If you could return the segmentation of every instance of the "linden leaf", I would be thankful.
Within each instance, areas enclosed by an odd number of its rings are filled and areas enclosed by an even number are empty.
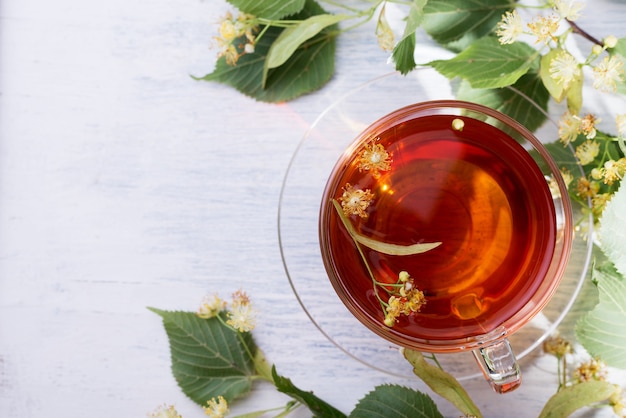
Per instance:
[[[377,387],[360,400],[349,416],[356,418],[404,418],[408,417],[423,418],[443,418],[432,399],[427,395],[420,392],[403,386],[386,384]]]
[[[283,0],[279,1],[271,0],[226,0],[231,4],[236,7],[242,12],[266,19],[272,19],[277,20],[287,16],[292,15],[301,11],[305,4],[305,0]]]
[[[485,89],[473,89],[465,79],[461,82],[456,94],[457,99],[482,104],[497,110],[513,118],[533,132],[546,121],[547,116],[542,110],[546,111],[550,96],[538,75],[532,71],[521,77],[511,88]],[[537,106],[529,102],[530,98]]]
[[[433,391],[447,400],[455,406],[460,411],[467,416],[474,416],[478,418],[482,417],[480,410],[473,402],[469,395],[457,380],[451,375],[440,368],[428,363],[420,352],[404,348],[403,353],[405,358],[412,364],[414,373],[430,387]]]
[[[394,48],[392,54],[392,58],[396,66],[396,70],[400,71],[403,75],[408,73],[416,67],[416,63],[414,57],[416,42],[415,32],[422,22],[424,17],[423,9],[428,0],[414,0],[410,5],[403,37]]]
[[[579,341],[592,356],[601,358],[607,365],[619,368],[626,369],[626,279],[620,275],[613,265],[605,264],[593,267],[592,274],[592,279],[597,285],[599,293],[599,302],[590,312],[579,320],[576,325],[576,334]],[[611,230],[612,235],[624,229],[622,223],[619,228]]]
[[[238,333],[223,325],[217,318],[205,319],[199,318],[195,313],[165,311],[154,308],[148,308],[161,317],[169,340],[173,374],[182,391],[191,399],[199,405],[206,405],[207,400],[222,395],[228,402],[249,392],[252,381],[256,378],[255,363],[248,353],[256,354],[257,347],[250,333]]]
[[[276,27],[269,27],[255,45],[255,52],[242,55],[234,66],[227,64],[225,57],[219,59],[213,72],[196,80],[215,81],[232,86],[242,93],[261,101],[270,102],[277,102],[288,101],[320,88],[330,80],[334,71],[334,59],[336,34],[324,30],[298,47],[285,64],[266,72],[265,61],[271,45],[279,36],[283,29]],[[311,16],[326,13],[314,0],[307,0],[304,9],[298,14],[293,16],[293,20],[304,20]]]
[[[425,18],[423,26],[427,33],[437,42],[454,50],[462,50],[478,39],[483,37],[492,31],[500,20],[503,13],[512,9],[512,2],[508,0],[429,0],[424,9]]]
[[[284,377],[277,374],[274,366],[272,370],[273,381],[278,391],[284,393],[297,400],[308,407],[313,414],[314,417],[327,418],[345,418],[346,415],[310,392],[303,391],[295,386],[290,379]]]
[[[349,220],[345,215],[339,203],[335,200],[333,200],[333,204],[344,226],[355,241],[369,248],[384,254],[400,256],[413,255],[429,251],[441,245],[441,242],[427,243],[421,243],[409,245],[400,245],[382,242],[362,235],[357,232]]]
[[[603,212],[600,223],[600,227],[598,232],[602,246],[603,251],[616,268],[621,275],[626,276],[626,254],[623,249],[626,248],[626,229],[622,226],[626,225],[626,188],[622,187],[614,193],[612,198],[607,204]]]
[[[615,385],[604,381],[587,381],[563,388],[550,398],[544,407],[538,418],[566,418],[579,409],[608,399],[620,388]]]
[[[448,78],[460,77],[467,80],[473,88],[497,88],[511,85],[530,70],[538,56],[538,52],[526,43],[519,42],[509,45],[501,45],[495,37],[484,37],[473,43],[466,49],[455,57],[448,60],[438,60],[427,63]]]

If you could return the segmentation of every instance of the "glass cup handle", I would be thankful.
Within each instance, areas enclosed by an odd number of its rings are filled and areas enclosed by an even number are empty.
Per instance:
[[[494,342],[472,351],[485,376],[494,390],[499,393],[504,393],[509,392],[517,388],[521,383],[521,372],[518,364],[509,342],[507,338]]]

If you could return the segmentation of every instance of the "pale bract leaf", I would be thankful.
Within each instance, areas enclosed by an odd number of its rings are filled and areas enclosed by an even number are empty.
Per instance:
[[[348,231],[351,237],[357,242],[367,247],[383,254],[401,256],[413,255],[429,251],[441,245],[441,242],[425,243],[420,243],[409,245],[401,245],[382,242],[365,236],[358,233],[350,221],[345,215],[339,203],[335,200],[333,200],[333,204],[344,226]]]
[[[438,367],[428,363],[420,352],[408,349],[403,349],[404,356],[413,367],[413,372],[430,387],[433,391],[447,400],[455,406],[460,411],[464,414],[474,416],[478,418],[482,417],[482,414],[469,395],[457,380],[451,375]]]
[[[558,82],[552,76],[550,72],[550,66],[553,59],[562,51],[559,47],[551,50],[541,58],[540,69],[539,74],[544,85],[556,102],[561,102],[564,98],[566,94],[563,84]]]
[[[382,385],[377,387],[360,400],[349,416],[355,418],[404,418],[408,417],[417,418],[443,418],[432,399],[427,395],[415,390],[399,385]]]
[[[351,16],[347,15],[322,14],[313,16],[283,30],[270,47],[266,59],[266,68],[270,69],[275,68],[285,63],[302,44],[316,35],[324,29],[337,23],[343,20],[351,18]]]
[[[593,404],[607,400],[617,391],[622,390],[617,386],[605,381],[597,381],[593,380],[576,384],[562,389],[550,398],[538,418],[556,418],[567,417],[576,411],[584,407],[593,405]]]
[[[473,43],[466,49],[452,59],[431,61],[428,65],[432,66],[443,75],[449,78],[461,77],[469,82],[473,88],[498,88],[508,86],[513,84],[531,69],[539,55],[537,51],[527,44],[520,42],[508,45],[501,45],[495,37],[485,37]]]
[[[305,0],[283,0],[279,1],[273,0],[226,0],[232,5],[239,9],[242,12],[267,19],[280,19],[286,16],[292,15],[301,11],[305,4]]]

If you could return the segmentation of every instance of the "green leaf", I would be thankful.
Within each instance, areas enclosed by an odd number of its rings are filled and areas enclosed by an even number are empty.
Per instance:
[[[619,368],[626,369],[626,281],[610,262],[592,268],[592,279],[597,285],[599,293],[599,302],[593,310],[579,320],[576,326],[576,334],[579,341],[592,356],[601,358],[607,365]],[[624,228],[622,223],[618,228],[610,231],[610,233],[616,233]]]
[[[230,4],[234,6],[244,13],[250,14],[261,18],[278,20],[286,16],[292,15],[301,11],[305,4],[305,0],[282,0],[278,1],[274,0],[227,0]]]
[[[478,39],[483,37],[492,32],[501,18],[502,14],[513,8],[513,2],[509,0],[429,0],[424,9],[425,18],[423,25],[424,29],[436,41],[442,45],[454,50],[462,50]]]
[[[529,72],[521,77],[511,88],[487,89],[473,89],[468,82],[464,80],[461,82],[456,94],[457,99],[479,103],[497,110],[513,118],[530,130],[534,131],[538,128],[546,121],[547,115],[539,109],[547,110],[550,96],[536,72]],[[538,108],[527,100],[530,99],[540,107]]]
[[[355,408],[349,416],[356,418],[404,418],[408,417],[415,418],[443,418],[432,399],[428,396],[418,391],[398,385],[382,385],[377,387],[360,400]]]
[[[402,38],[394,48],[392,54],[392,58],[398,71],[404,75],[413,70],[416,66],[414,55],[416,44],[416,38],[415,33],[417,29],[421,24],[424,16],[423,9],[428,0],[414,0],[411,4],[409,10],[406,24]]]
[[[314,417],[327,418],[344,418],[347,416],[329,404],[319,398],[312,393],[304,391],[296,387],[288,378],[278,375],[278,374],[273,366],[272,371],[273,380],[277,390],[290,396],[308,407],[313,414]]]
[[[268,71],[265,78],[265,61],[269,50],[272,44],[284,29],[276,27],[269,27],[257,43],[253,53],[241,56],[235,66],[228,65],[224,57],[219,59],[213,72],[199,79],[200,80],[219,82],[233,87],[242,93],[258,100],[266,102],[277,102],[288,101],[307,93],[317,90],[329,81],[334,71],[334,58],[336,33],[324,30],[300,46],[283,65]],[[297,20],[304,20],[311,16],[326,13],[314,0],[307,0],[304,10],[292,19]]]
[[[438,367],[428,363],[420,352],[414,350],[404,349],[404,357],[413,365],[413,372],[429,386],[433,391],[447,400],[465,415],[472,415],[478,418],[483,416],[468,394],[458,381],[452,376]]]
[[[518,42],[508,45],[501,45],[495,37],[486,37],[477,41],[455,57],[448,60],[438,60],[428,63],[443,75],[449,78],[460,77],[467,80],[473,88],[497,88],[511,85],[530,70],[538,56],[538,52],[530,46],[522,42]]]
[[[254,362],[249,353],[256,354],[257,348],[250,333],[238,333],[223,325],[217,318],[203,319],[191,312],[165,311],[153,308],[148,309],[161,316],[169,340],[173,374],[182,391],[195,402],[201,405],[206,405],[207,400],[222,395],[228,402],[249,392],[252,380],[256,377]]]
[[[609,399],[620,388],[613,384],[603,381],[588,381],[563,388],[550,398],[538,418],[566,418],[579,409]]]

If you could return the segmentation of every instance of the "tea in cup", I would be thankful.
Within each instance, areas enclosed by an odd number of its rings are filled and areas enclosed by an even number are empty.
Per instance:
[[[320,243],[325,268],[335,291],[351,313],[371,331],[400,346],[433,353],[447,353],[471,350],[493,388],[501,393],[512,390],[521,384],[521,372],[507,338],[539,313],[554,293],[564,272],[572,243],[572,216],[566,188],[559,170],[546,149],[534,135],[513,119],[485,106],[454,100],[419,103],[397,110],[373,123],[359,135],[342,155],[331,173],[322,198],[319,227]]]

